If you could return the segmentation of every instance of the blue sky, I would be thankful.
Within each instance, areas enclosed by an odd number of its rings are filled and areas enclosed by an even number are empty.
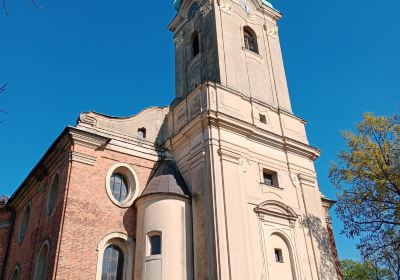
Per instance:
[[[37,0],[42,8],[36,9],[26,0],[7,0],[9,16],[0,15],[0,83],[8,83],[7,91],[0,96],[0,107],[9,113],[0,115],[0,119],[5,119],[0,128],[0,192],[9,195],[15,190],[53,141],[67,124],[74,125],[81,111],[96,111],[115,116],[131,115],[145,107],[169,104],[174,95],[174,63],[172,34],[165,28],[175,14],[172,1]],[[329,182],[327,176],[329,165],[343,147],[340,131],[354,127],[355,123],[361,120],[363,112],[369,111],[379,115],[391,115],[400,111],[400,33],[399,0],[387,0],[383,2],[354,0],[323,1],[319,0],[299,1],[282,1],[276,0],[272,3],[285,15],[280,23],[280,35],[293,108],[295,113],[308,121],[307,129],[310,142],[322,150],[322,156],[316,163],[321,189],[329,197],[334,199],[336,191]],[[332,212],[339,254],[343,258],[359,258],[354,242],[339,234],[341,224]]]

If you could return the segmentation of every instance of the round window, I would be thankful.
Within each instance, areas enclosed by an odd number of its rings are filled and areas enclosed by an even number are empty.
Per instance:
[[[59,191],[59,186],[60,178],[59,174],[56,174],[53,180],[48,194],[46,206],[46,211],[47,215],[50,215],[52,212],[56,203]]]
[[[106,190],[109,197],[112,202],[118,206],[123,208],[130,207],[133,203],[138,194],[138,187],[139,183],[137,174],[133,168],[127,164],[116,164],[110,168],[107,174],[106,181]]]
[[[26,208],[24,212],[23,216],[21,220],[18,236],[18,242],[21,243],[24,239],[28,225],[31,211],[31,205],[29,204]]]

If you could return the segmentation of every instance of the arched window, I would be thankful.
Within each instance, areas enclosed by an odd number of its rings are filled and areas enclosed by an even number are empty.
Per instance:
[[[197,31],[195,31],[192,35],[192,41],[191,39],[192,45],[192,57],[194,57],[198,55],[200,51],[200,48],[199,35]]]
[[[138,137],[144,139],[146,138],[146,128],[142,127],[144,128],[139,128],[138,131]]]
[[[107,235],[100,240],[97,248],[98,254],[96,280],[117,280],[121,279],[127,280],[131,278],[134,269],[134,253],[135,251],[133,238],[123,233],[114,232]]]
[[[258,53],[257,38],[257,37],[254,31],[249,27],[245,27],[243,31],[244,31],[244,39],[245,49],[246,49],[255,53]]]
[[[19,265],[16,265],[13,270],[8,279],[11,280],[19,280],[20,278],[20,269]]]
[[[49,247],[49,242],[45,241],[41,247],[38,254],[36,258],[34,274],[33,280],[45,280],[46,278],[47,263],[48,259]]]
[[[60,175],[57,173],[53,179],[49,192],[47,197],[46,210],[47,215],[50,215],[52,212],[56,203],[59,191]]]
[[[123,279],[124,269],[124,262],[125,258],[122,249],[115,245],[110,245],[105,249],[103,257],[102,273],[101,280],[121,280]]]
[[[190,21],[192,19],[193,19],[197,12],[199,7],[198,2],[194,2],[190,7],[188,13],[187,19]]]
[[[113,173],[110,180],[111,191],[113,196],[118,202],[122,202],[126,200],[128,193],[128,184],[127,180],[123,174],[119,173]]]
[[[31,204],[29,204],[26,208],[22,217],[19,229],[18,236],[18,243],[22,243],[22,242],[24,239],[29,222],[31,210]]]

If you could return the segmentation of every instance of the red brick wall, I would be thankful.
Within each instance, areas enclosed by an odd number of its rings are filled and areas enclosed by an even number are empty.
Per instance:
[[[10,223],[10,226],[0,228],[0,274],[2,271],[4,262],[7,252],[7,248],[9,237],[9,231],[11,230],[12,224],[11,226],[12,220],[12,212],[4,208],[0,208],[0,224],[5,223]],[[0,277],[1,279],[1,274]]]
[[[54,262],[59,234],[60,218],[63,211],[64,193],[68,175],[68,164],[61,166],[63,160],[69,151],[58,153],[52,166],[47,168],[48,172],[40,181],[36,180],[29,181],[29,185],[24,186],[24,191],[19,193],[12,203],[16,213],[16,217],[10,244],[9,258],[7,260],[5,275],[6,280],[17,263],[21,266],[21,279],[32,279],[36,256],[41,246],[45,240],[49,240],[50,244],[50,249],[48,266],[46,279],[50,279],[53,272]],[[60,172],[60,186],[59,193],[56,204],[50,216],[47,215],[45,207],[47,196],[53,177],[58,172]],[[22,217],[26,208],[29,203],[31,204],[31,210],[30,217],[25,237],[21,244],[18,244],[18,234]]]
[[[98,157],[94,166],[74,161],[72,167],[66,205],[65,219],[63,229],[60,246],[60,252],[56,279],[61,280],[80,279],[95,280],[97,261],[97,248],[101,239],[110,233],[115,232],[121,232],[131,236],[134,240],[136,228],[136,212],[133,206],[129,208],[120,208],[111,202],[107,194],[105,185],[107,172],[111,166],[117,163],[126,163],[131,165],[138,174],[140,183],[140,193],[145,186],[154,167],[155,162],[148,160],[139,158],[107,150],[99,151],[93,151],[88,148],[77,146],[74,150]]]

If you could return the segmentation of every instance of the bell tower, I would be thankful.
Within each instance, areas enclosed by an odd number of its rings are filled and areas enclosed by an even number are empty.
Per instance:
[[[193,279],[237,280],[250,279],[273,280],[279,279],[288,280],[310,279],[327,280],[340,279],[330,244],[328,208],[333,204],[321,195],[313,162],[319,157],[319,150],[308,143],[304,120],[292,113],[279,39],[277,23],[282,15],[266,0],[174,0],[177,14],[168,27],[174,34],[176,69],[176,98],[172,103],[164,125],[164,147],[171,153],[188,186],[191,196],[193,235]]]
[[[213,1],[193,0],[189,1],[176,0],[175,4],[178,14],[169,27],[174,34],[176,67],[176,96],[180,98],[188,95],[199,85],[207,81],[218,83],[233,89],[248,97],[289,112],[291,112],[291,108],[279,40],[277,22],[281,18],[281,14],[266,0],[216,0],[215,3],[219,9],[213,10]]]

